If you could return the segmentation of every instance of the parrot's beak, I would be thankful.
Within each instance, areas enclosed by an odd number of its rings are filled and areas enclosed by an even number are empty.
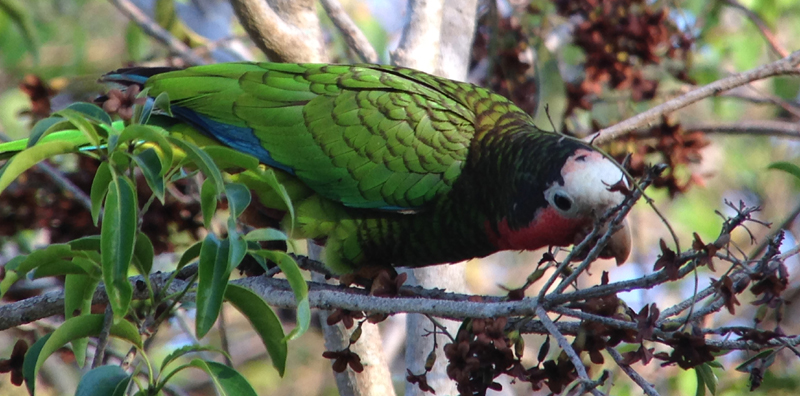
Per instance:
[[[614,258],[618,266],[624,263],[629,256],[632,248],[632,239],[630,227],[626,218],[621,224],[622,228],[613,234],[609,242],[600,254],[600,258]]]

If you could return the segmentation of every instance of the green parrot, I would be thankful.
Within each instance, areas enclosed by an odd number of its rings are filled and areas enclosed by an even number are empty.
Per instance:
[[[350,65],[261,63],[230,63],[184,68],[127,68],[108,73],[100,81],[149,89],[148,95],[153,98],[166,91],[174,118],[222,144],[256,157],[262,164],[277,170],[289,190],[296,213],[293,237],[314,239],[325,244],[324,262],[338,274],[385,265],[417,267],[483,257],[501,250],[532,250],[547,246],[568,246],[581,240],[602,213],[623,201],[622,193],[610,191],[608,187],[624,179],[620,169],[588,144],[537,128],[530,116],[503,97],[471,84],[453,81],[406,68],[366,64]],[[617,233],[604,255],[624,262],[630,249],[628,228]],[[244,175],[238,179],[251,187],[266,206],[281,210],[276,200]]]

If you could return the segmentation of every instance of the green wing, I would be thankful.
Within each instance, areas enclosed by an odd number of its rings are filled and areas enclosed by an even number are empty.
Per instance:
[[[335,65],[247,63],[202,66],[155,75],[146,82],[152,96],[167,92],[176,115],[233,148],[255,155],[264,163],[290,172],[319,194],[352,207],[397,210],[419,208],[449,191],[464,165],[471,140],[475,133],[475,115],[458,96],[459,90],[475,90],[479,88],[404,69],[372,65]],[[481,96],[489,96],[488,91],[481,90]]]

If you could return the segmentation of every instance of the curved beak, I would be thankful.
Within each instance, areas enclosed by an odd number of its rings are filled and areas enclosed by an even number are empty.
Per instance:
[[[626,218],[621,224],[622,228],[612,235],[611,239],[607,245],[600,254],[600,258],[614,258],[618,266],[624,263],[629,256],[632,248],[632,239],[630,227]]]

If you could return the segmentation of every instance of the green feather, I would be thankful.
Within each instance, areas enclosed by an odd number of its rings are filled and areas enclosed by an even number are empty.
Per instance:
[[[254,142],[262,147],[238,147],[262,155],[262,162],[289,172],[277,172],[293,201],[296,213],[293,236],[326,240],[326,263],[336,272],[349,272],[364,265],[377,264],[420,266],[485,256],[497,250],[487,237],[487,231],[519,206],[531,205],[523,194],[528,188],[544,190],[543,185],[527,186],[529,178],[540,184],[558,177],[563,160],[580,145],[534,127],[530,116],[502,97],[470,84],[452,81],[408,69],[375,65],[355,65],[231,63],[202,66],[154,75],[144,83],[152,97],[168,92],[175,116],[198,127],[206,135],[222,142]],[[265,206],[283,211],[287,208],[255,171],[233,175],[234,179],[249,186]],[[515,222],[530,221],[537,208],[533,207]]]

